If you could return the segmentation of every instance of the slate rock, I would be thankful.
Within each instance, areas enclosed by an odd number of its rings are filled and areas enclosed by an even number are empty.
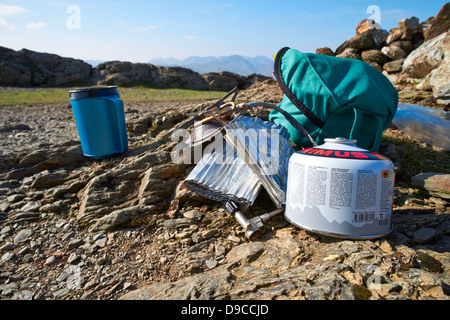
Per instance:
[[[22,243],[28,240],[34,233],[34,231],[30,229],[22,229],[14,238],[14,244],[17,244]]]
[[[415,243],[419,243],[421,244],[429,242],[437,238],[438,236],[438,234],[435,229],[429,228],[422,228],[413,233],[413,240]]]

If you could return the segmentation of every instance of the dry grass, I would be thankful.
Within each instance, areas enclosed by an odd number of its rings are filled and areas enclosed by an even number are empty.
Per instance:
[[[202,91],[182,89],[157,89],[141,87],[125,88],[119,87],[121,98],[125,102],[139,102],[162,101],[181,101],[218,99],[226,93],[218,91]],[[11,105],[28,105],[39,104],[62,103],[69,103],[69,92],[70,88],[29,88],[5,88],[0,91],[0,106]]]

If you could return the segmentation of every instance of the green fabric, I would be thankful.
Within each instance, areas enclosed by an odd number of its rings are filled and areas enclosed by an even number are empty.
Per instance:
[[[293,115],[296,120],[306,129],[318,144],[323,143],[324,138],[333,138],[338,137],[353,138],[357,140],[357,145],[363,148],[378,151],[382,131],[388,127],[396,113],[398,102],[398,93],[387,77],[373,67],[363,61],[310,53],[304,53],[294,49],[288,49],[281,57],[281,75],[287,87],[304,106],[326,124],[321,128],[313,123],[285,96],[279,107]],[[289,131],[292,141],[299,146],[308,147],[312,144],[290,124],[280,112],[273,110],[269,116],[269,120],[282,125]]]

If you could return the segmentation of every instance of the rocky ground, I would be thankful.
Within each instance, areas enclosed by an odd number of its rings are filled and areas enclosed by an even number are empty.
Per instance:
[[[289,224],[281,214],[265,222],[263,236],[252,242],[247,240],[240,225],[227,213],[222,204],[202,198],[186,189],[182,182],[193,166],[174,165],[169,158],[175,143],[160,138],[185,120],[187,112],[197,111],[209,105],[208,101],[192,102],[125,104],[130,152],[107,160],[89,160],[82,155],[75,124],[69,105],[5,106],[0,109],[0,299],[34,300],[199,299],[425,299],[449,300],[450,296],[450,207],[445,194],[434,194],[413,186],[405,179],[396,183],[394,204],[393,231],[386,238],[360,241],[330,238],[309,232]],[[276,102],[280,100],[280,91],[274,82],[266,81],[240,93],[237,100]],[[275,208],[263,190],[247,213],[249,217]],[[393,158],[399,171],[402,166],[401,145],[385,143],[381,152]],[[393,127],[388,132],[406,139]],[[448,153],[437,150],[444,160],[448,162]]]

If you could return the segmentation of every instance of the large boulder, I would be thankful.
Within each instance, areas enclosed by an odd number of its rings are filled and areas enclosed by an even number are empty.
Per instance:
[[[334,52],[328,47],[322,47],[324,48],[320,48],[316,49],[316,53],[319,54],[333,56],[335,56]]]
[[[178,88],[182,89],[203,90],[208,90],[209,88],[207,82],[203,79],[201,75],[189,69],[180,67],[164,67],[156,66],[156,71],[155,71],[153,80],[156,88]]]
[[[25,49],[23,49],[19,52],[23,54],[31,67],[34,76],[32,80],[32,85],[61,86],[65,85],[82,84],[86,83],[90,76],[92,66],[80,60],[69,58],[61,57],[55,54],[41,53]]]
[[[91,74],[92,66],[80,60],[62,57],[54,54],[42,53],[24,49],[17,52],[11,49],[0,47],[0,85],[25,86],[60,86],[79,85],[86,84]]]
[[[403,58],[401,59],[399,59],[388,62],[383,65],[383,69],[387,71],[389,73],[397,73],[401,71],[402,70],[402,66],[404,63],[405,59]]]
[[[444,58],[444,53],[449,50],[448,45],[444,48],[444,44],[449,42],[443,40],[449,37],[449,33],[446,33],[439,36],[423,43],[420,47],[410,53],[406,59],[403,66],[403,74],[411,77],[421,79],[428,75],[430,72],[441,64]]]
[[[450,105],[450,72],[449,74],[450,66],[450,59],[447,57],[441,64],[438,68],[434,69],[429,75],[428,81],[432,89],[434,98],[436,99],[438,103],[446,105]]]
[[[114,85],[127,86],[149,84],[152,82],[152,71],[154,71],[154,67],[150,64],[115,61],[110,61],[98,65],[95,69],[98,78],[93,79],[97,84],[101,85],[105,84],[110,85]]]
[[[369,50],[362,52],[362,60],[366,62],[366,63],[370,63],[372,62],[382,65],[388,61],[389,59],[384,53],[379,50],[373,49],[371,50]]]
[[[344,58],[356,59],[361,60],[361,53],[360,55],[358,49],[354,48],[346,48],[343,52],[335,56],[339,57]]]
[[[396,46],[392,44],[388,45],[390,46],[386,46],[381,49],[381,52],[388,57],[393,60],[395,60],[403,58],[406,56],[406,52],[399,46]]]
[[[443,53],[442,60],[436,68],[435,68],[419,83],[418,88],[424,90],[432,90],[434,98],[437,99],[438,103],[447,105],[450,104],[450,72],[449,74],[450,66],[450,32],[447,32],[439,43],[439,45]]]
[[[450,28],[450,2],[448,2],[444,4],[444,5],[438,13],[432,20],[430,28],[426,31],[425,36],[425,41],[431,40],[432,39],[440,35],[440,34],[448,32]]]
[[[103,85],[105,84],[109,85],[132,86],[140,85],[149,86],[157,88],[175,88],[201,90],[208,90],[208,85],[204,79],[197,73],[189,69],[178,67],[165,67],[155,66],[151,64],[143,63],[136,63],[117,61],[110,61],[98,65],[94,70],[92,80],[93,84]]]
[[[380,25],[373,20],[371,19],[364,19],[357,25],[356,30],[356,35],[360,35],[372,29],[379,29],[380,27]]]
[[[414,186],[422,187],[427,190],[431,193],[436,195],[442,198],[450,199],[450,174],[431,172],[425,172],[412,177],[411,182]]]
[[[229,72],[221,72],[217,73],[211,73],[201,74],[208,84],[211,90],[222,91],[229,91],[235,87],[239,87],[244,81],[245,77]]]
[[[418,18],[412,17],[408,19],[407,18],[403,19],[398,22],[398,28],[394,28],[389,31],[391,31],[386,40],[386,42],[388,45],[396,41],[410,41],[413,48],[416,48],[422,44],[424,39],[423,32],[420,24]]]
[[[247,76],[243,76],[230,72],[225,71],[216,73],[217,72],[206,73],[201,75],[208,85],[210,90],[221,91],[229,91],[236,87],[243,90],[248,88],[255,84],[266,80],[271,78],[262,75],[256,74],[252,74]]]
[[[23,55],[13,50],[4,47],[0,47],[0,85],[19,86],[30,86],[31,84],[32,74],[31,69],[27,65],[27,61]]]
[[[351,48],[361,50],[365,50],[369,49],[378,48],[384,44],[388,36],[388,32],[384,30],[380,29],[370,29],[370,30],[355,36],[341,44],[335,51],[336,55],[342,54],[347,48]]]

